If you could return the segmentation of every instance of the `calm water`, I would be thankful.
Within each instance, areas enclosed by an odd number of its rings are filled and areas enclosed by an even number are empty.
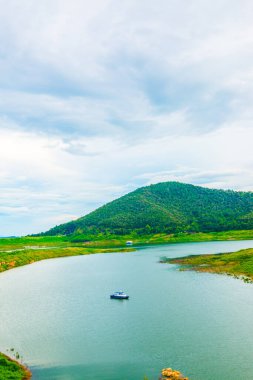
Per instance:
[[[142,380],[145,374],[151,380],[156,379],[161,369],[166,366],[171,366],[182,371],[193,380],[238,380],[253,379],[253,286],[225,276],[177,271],[176,266],[158,264],[159,258],[164,255],[172,257],[193,254],[232,251],[242,248],[253,247],[253,241],[241,241],[239,242],[216,242],[169,245],[146,248],[133,253],[94,255],[51,260],[38,263],[1,274],[0,279],[0,350],[13,347],[21,353],[33,371],[35,380],[89,380],[93,379],[106,380]],[[131,296],[129,301],[110,300],[109,295],[112,291],[124,289]]]

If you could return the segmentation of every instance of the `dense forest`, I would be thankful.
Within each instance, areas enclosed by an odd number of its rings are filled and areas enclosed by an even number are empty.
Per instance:
[[[127,235],[134,231],[139,234],[158,233],[201,232],[250,229],[253,229],[253,192],[239,192],[228,190],[217,190],[186,184],[175,182],[165,182],[140,188],[95,210],[89,214],[74,221],[57,226],[42,234],[43,235],[96,234],[100,233],[109,234]]]

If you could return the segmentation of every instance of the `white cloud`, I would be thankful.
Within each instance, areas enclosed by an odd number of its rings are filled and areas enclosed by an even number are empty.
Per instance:
[[[1,12],[0,21],[0,207],[2,211],[0,235],[7,234],[37,232],[60,222],[83,215],[98,206],[139,186],[163,180],[177,180],[212,187],[252,190],[252,116],[253,90],[252,86],[253,32],[251,16],[253,5],[249,0],[238,1],[218,0],[212,2],[205,0],[137,1],[96,0],[91,3],[85,0],[47,0],[37,3],[26,0],[13,0],[6,3],[0,0]]]

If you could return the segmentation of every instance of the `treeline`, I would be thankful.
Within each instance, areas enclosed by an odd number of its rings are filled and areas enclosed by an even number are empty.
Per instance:
[[[173,233],[188,232],[188,233],[232,230],[253,229],[253,192],[243,192],[216,190],[185,184],[174,182],[166,182],[141,188],[99,208],[88,215],[79,219],[53,228],[44,234],[46,235],[93,234],[97,235],[101,233],[106,234],[124,235],[131,234],[134,230],[137,234],[162,233]]]

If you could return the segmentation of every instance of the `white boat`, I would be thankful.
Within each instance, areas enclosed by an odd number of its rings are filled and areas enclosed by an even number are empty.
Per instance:
[[[121,291],[117,292],[115,292],[112,294],[110,296],[111,299],[129,299],[129,296],[123,292]]]

